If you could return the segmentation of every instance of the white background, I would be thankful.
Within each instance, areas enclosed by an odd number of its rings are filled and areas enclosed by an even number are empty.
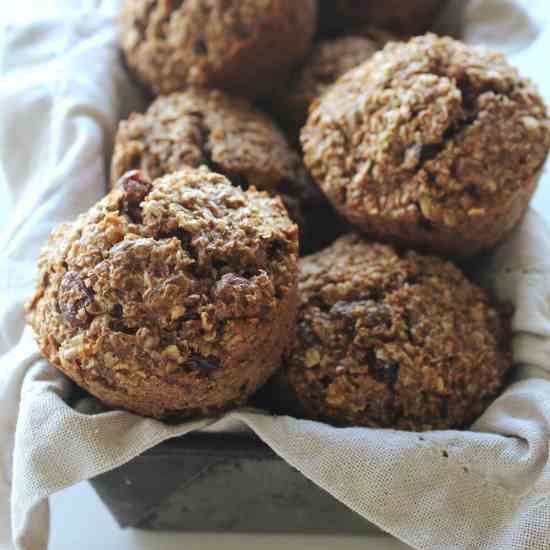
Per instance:
[[[321,550],[337,548],[343,550],[402,550],[409,548],[385,535],[348,537],[226,534],[222,535],[147,532],[132,529],[120,530],[115,522],[88,483],[81,483],[56,495],[51,499],[52,523],[50,550],[150,550],[154,549],[217,550],[223,545],[223,550],[272,550],[281,548],[307,550]],[[0,0],[2,11],[0,22],[47,15],[63,7],[73,7],[70,0]],[[548,101],[550,95],[550,73],[546,74],[540,71],[539,67],[547,67],[545,56],[550,46],[550,40],[545,40],[538,49],[540,54],[538,61],[522,67],[523,71],[536,80],[543,90]],[[545,184],[539,190],[532,205],[550,221],[550,191],[549,178],[544,179]],[[5,184],[0,170],[0,229],[6,224],[11,205],[6,199],[9,195],[4,192]],[[542,14],[549,0],[538,0]],[[87,0],[86,4],[97,5],[99,0]]]

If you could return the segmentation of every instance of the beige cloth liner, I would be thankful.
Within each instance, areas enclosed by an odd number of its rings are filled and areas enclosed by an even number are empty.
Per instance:
[[[15,203],[10,225],[0,239],[0,508],[0,544],[27,550],[45,549],[48,536],[48,495],[122,464],[161,441],[207,426],[207,420],[170,426],[121,411],[89,415],[74,411],[64,401],[70,387],[64,378],[40,358],[30,330],[24,327],[22,304],[32,291],[36,257],[52,226],[86,209],[104,193],[106,162],[118,118],[141,106],[138,95],[121,68],[112,13],[117,0],[103,4],[101,13],[90,8],[98,2],[68,2],[64,19],[2,29],[0,44],[0,165]],[[484,268],[482,279],[504,299],[515,302],[514,353],[524,379],[511,386],[476,423],[470,432],[444,431],[420,434],[370,429],[336,429],[320,423],[266,415],[249,409],[230,413],[225,420],[234,426],[247,426],[289,463],[362,516],[417,549],[550,549],[550,380],[550,295],[550,234],[538,215],[531,210],[512,238],[497,251]],[[550,42],[548,1],[479,0],[468,5],[465,39],[505,47],[525,72],[535,78],[549,99],[550,85],[544,61]],[[549,195],[544,189],[538,197],[539,207]]]

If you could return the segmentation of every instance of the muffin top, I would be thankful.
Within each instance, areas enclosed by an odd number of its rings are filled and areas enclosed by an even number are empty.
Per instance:
[[[319,96],[344,73],[365,61],[384,46],[391,39],[391,35],[380,31],[367,29],[361,34],[340,36],[335,38],[321,40],[315,44],[304,63],[296,73],[290,85],[289,95],[304,96],[310,101]]]
[[[437,223],[452,228],[471,217],[482,216],[496,204],[506,201],[533,179],[544,163],[550,144],[550,126],[545,106],[534,85],[507,63],[502,55],[473,48],[451,39],[427,35],[402,43],[390,43],[367,62],[348,72],[312,107],[301,137],[306,165],[329,198],[356,224],[368,215],[406,219],[413,223]]]
[[[287,386],[286,393],[295,397],[303,414],[339,425],[358,425],[418,430],[464,426],[476,418],[501,387],[504,374],[510,367],[508,315],[492,304],[484,291],[470,282],[454,265],[437,257],[421,255],[412,251],[400,253],[390,246],[363,241],[357,234],[351,234],[337,240],[331,247],[301,260],[299,279],[300,299],[296,347],[281,375]]]
[[[144,83],[156,94],[167,93],[183,89],[187,85],[218,87],[251,97],[268,93],[293,64],[299,63],[308,50],[315,29],[317,7],[316,0],[194,0],[176,1],[154,0],[126,0],[122,12],[122,46],[130,66]]]
[[[281,202],[251,188],[247,192],[235,187],[224,177],[204,169],[188,169],[151,182],[135,171],[123,176],[113,191],[72,224],[63,224],[53,232],[39,260],[40,279],[36,293],[27,306],[30,322],[37,333],[42,349],[54,364],[79,369],[84,376],[102,376],[106,369],[122,369],[122,383],[131,384],[143,377],[185,377],[194,372],[198,377],[209,364],[222,365],[235,344],[232,340],[250,320],[253,324],[278,312],[279,304],[295,286],[298,229],[289,219]],[[211,358],[205,363],[194,359]]]
[[[252,186],[281,196],[293,220],[300,225],[304,247],[316,240],[319,230],[313,226],[316,216],[328,211],[326,216],[330,218],[330,210],[317,186],[312,183],[298,154],[289,146],[284,135],[270,118],[246,101],[217,90],[188,89],[184,92],[158,97],[144,114],[133,113],[129,119],[120,123],[115,142],[111,173],[111,186],[128,170],[137,169],[150,178],[156,178],[184,168],[204,165],[228,178],[233,183],[245,189]]]
[[[297,127],[298,132],[306,119],[308,108],[312,101],[318,97],[343,74],[368,59],[389,40],[390,35],[381,31],[366,29],[362,34],[342,36],[321,40],[316,43],[302,65],[294,71],[290,81],[281,86],[276,95],[275,106],[277,113],[285,120]]]
[[[130,169],[138,169],[150,178],[156,178],[173,172],[187,166],[194,167],[204,165],[224,175],[236,184],[245,187],[252,185],[259,189],[275,192],[280,188],[301,185],[306,175],[298,154],[290,148],[283,134],[268,116],[256,109],[246,100],[234,97],[218,90],[189,89],[183,92],[158,97],[150,106],[145,114],[132,113],[129,119],[120,123],[114,149],[110,184],[114,185],[120,176]]]

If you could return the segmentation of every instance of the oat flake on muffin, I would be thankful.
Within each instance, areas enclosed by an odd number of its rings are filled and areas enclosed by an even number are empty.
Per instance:
[[[478,417],[501,389],[511,367],[509,309],[493,304],[485,291],[473,284],[452,264],[434,256],[424,256],[412,251],[400,253],[390,246],[363,241],[356,233],[337,240],[330,248],[300,260],[297,345],[270,389],[278,401],[283,403],[281,410],[341,426],[363,426],[418,430],[459,428],[467,426]]]
[[[115,141],[111,172],[111,186],[128,170],[137,169],[150,178],[156,178],[184,168],[205,165],[214,171],[222,174],[235,184],[245,188],[252,185],[273,195],[280,195],[291,217],[300,227],[301,248],[305,253],[317,250],[334,240],[343,226],[318,187],[312,183],[298,154],[291,148],[282,132],[270,118],[244,99],[231,96],[219,90],[189,89],[185,91],[158,97],[143,114],[134,112],[129,119],[120,123]]]
[[[39,279],[35,295],[27,305],[28,319],[35,331],[41,351],[52,364],[103,402],[148,416],[159,417],[176,414],[188,417],[214,413],[244,402],[278,367],[292,336],[296,308],[297,228],[289,219],[281,201],[251,188],[246,192],[231,185],[227,178],[204,169],[188,169],[151,182],[136,171],[125,174],[112,192],[74,222],[57,227],[39,258]]]
[[[273,108],[290,138],[293,142],[298,140],[299,132],[306,119],[310,104],[332,85],[344,73],[367,60],[386,44],[393,37],[387,33],[373,29],[367,28],[362,30],[361,34],[346,35],[321,40],[316,42],[302,65],[294,70],[289,80],[281,83],[273,99]]]
[[[306,166],[336,208],[356,226],[376,238],[410,246],[426,248],[449,256],[468,257],[493,247],[509,233],[521,218],[535,189],[550,146],[550,125],[545,105],[535,86],[510,66],[502,55],[483,51],[450,39],[427,35],[402,43],[390,43],[368,61],[347,73],[313,106],[301,136]]]
[[[291,67],[302,60],[310,46],[316,23],[317,0],[126,0],[121,15],[121,42],[129,66],[155,94],[163,94],[183,89],[189,85],[221,88],[250,97],[268,94]]]

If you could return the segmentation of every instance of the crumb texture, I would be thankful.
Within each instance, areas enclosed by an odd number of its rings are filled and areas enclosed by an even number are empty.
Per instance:
[[[298,315],[296,347],[274,384],[290,412],[344,426],[390,427],[409,430],[448,429],[468,426],[486,407],[501,389],[505,376],[511,367],[509,310],[493,305],[484,291],[468,281],[456,267],[441,259],[412,252],[398,253],[390,246],[365,242],[355,233],[338,239],[330,248],[301,260],[299,279],[300,302]]]
[[[500,54],[486,53],[448,38],[425,35],[404,43],[392,42],[365,63],[347,73],[313,106],[301,137],[305,161],[313,176],[340,212],[361,229],[377,238],[429,249],[453,256],[471,256],[494,246],[512,229],[521,217],[534,191],[550,146],[550,126],[544,102],[531,82],[521,76]]]
[[[367,28],[360,34],[341,36],[334,38],[323,39],[315,43],[304,63],[294,71],[289,81],[282,84],[275,95],[274,109],[292,136],[298,135],[301,128],[305,122],[310,104],[325,91],[341,76],[349,70],[370,58],[373,54],[384,46],[391,36],[387,33],[373,29]]]
[[[231,185],[227,178],[204,169],[188,169],[151,182],[137,171],[125,173],[111,193],[73,223],[60,226],[53,233],[39,260],[40,279],[35,295],[27,305],[29,323],[34,327],[41,350],[50,362],[91,393],[108,404],[158,418],[175,413],[187,416],[212,413],[242,402],[274,372],[291,337],[296,308],[297,228],[289,219],[281,202],[252,188],[246,192]]]
[[[282,132],[270,118],[243,99],[233,97],[219,90],[188,89],[184,92],[158,97],[145,113],[133,113],[129,119],[120,123],[115,142],[111,173],[111,186],[127,171],[136,169],[153,179],[187,167],[205,166],[225,176],[234,184],[246,189],[250,186],[281,196],[292,219],[297,222],[301,230],[302,248],[308,252],[333,240],[340,229],[339,223],[331,208],[317,186],[312,183],[298,154],[291,148]]]
[[[193,0],[177,1],[155,0],[125,0],[121,18],[121,40],[128,64],[142,81],[156,94],[163,94],[183,89],[188,85],[223,88],[250,97],[268,94],[293,65],[300,62],[307,52],[315,29],[317,8],[316,0]]]

